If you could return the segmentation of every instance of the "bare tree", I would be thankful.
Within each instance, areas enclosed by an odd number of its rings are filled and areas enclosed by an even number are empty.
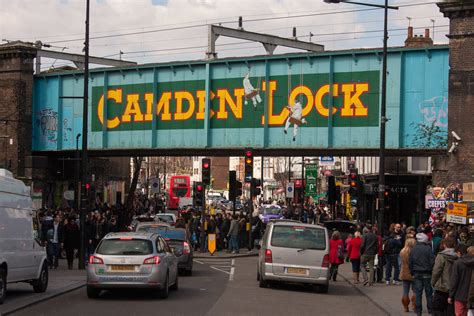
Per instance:
[[[126,202],[126,209],[130,214],[133,210],[133,204],[139,176],[143,159],[143,157],[133,157],[133,175],[128,194]]]

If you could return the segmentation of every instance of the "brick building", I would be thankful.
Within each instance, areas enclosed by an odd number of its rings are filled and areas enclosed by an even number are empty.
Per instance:
[[[451,153],[436,159],[433,168],[433,183],[439,186],[446,186],[451,183],[474,182],[474,134],[473,130],[474,104],[474,1],[460,0],[456,1],[450,0],[438,4],[442,14],[450,19],[450,30],[448,36],[450,49],[449,96],[448,102],[449,106],[448,126],[449,136],[448,148],[453,148]],[[459,136],[460,140],[455,138],[452,131]]]

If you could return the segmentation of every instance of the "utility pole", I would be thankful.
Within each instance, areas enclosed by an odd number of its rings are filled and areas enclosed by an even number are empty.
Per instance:
[[[88,90],[89,68],[89,20],[90,0],[86,0],[86,10],[85,33],[84,51],[85,55],[84,60],[84,85],[83,108],[83,118],[82,141],[82,161],[81,184],[81,199],[80,222],[80,234],[81,238],[80,247],[80,252],[78,268],[83,270],[85,267],[85,249],[86,245],[85,226],[86,214],[88,206],[87,204],[88,200],[86,187],[86,183],[88,179],[88,101]]]

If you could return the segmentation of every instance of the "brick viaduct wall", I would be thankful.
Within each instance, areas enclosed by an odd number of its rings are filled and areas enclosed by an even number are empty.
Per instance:
[[[21,178],[31,176],[31,154],[32,112],[33,70],[33,59],[36,54],[36,50],[20,44],[16,45],[0,45],[0,154],[0,165],[8,167],[17,176]]]
[[[437,4],[444,16],[450,18],[450,30],[449,34],[450,56],[449,91],[449,113],[448,117],[449,147],[457,140],[451,134],[452,130],[462,138],[455,152],[436,159],[433,172],[433,184],[441,186],[445,186],[453,182],[461,183],[474,181],[474,61],[474,1],[448,1]]]

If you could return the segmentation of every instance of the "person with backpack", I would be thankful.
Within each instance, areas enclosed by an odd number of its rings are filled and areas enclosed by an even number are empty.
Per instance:
[[[343,243],[340,237],[340,233],[338,231],[334,231],[331,238],[330,243],[329,251],[330,273],[330,277],[334,281],[336,281],[338,270],[339,265],[344,262],[344,248]]]
[[[433,298],[433,309],[434,315],[454,315],[454,307],[452,304],[448,304],[449,290],[449,286],[451,279],[452,267],[454,263],[458,258],[454,248],[456,242],[454,238],[449,236],[441,242],[444,244],[444,250],[440,252],[436,257],[432,275],[432,285],[435,291]]]
[[[451,278],[449,293],[448,304],[454,304],[454,307],[456,316],[466,316],[468,312],[468,302],[470,301],[470,297],[472,285],[472,273],[474,269],[474,246],[472,246],[467,249],[467,253],[460,258],[453,264]]]

